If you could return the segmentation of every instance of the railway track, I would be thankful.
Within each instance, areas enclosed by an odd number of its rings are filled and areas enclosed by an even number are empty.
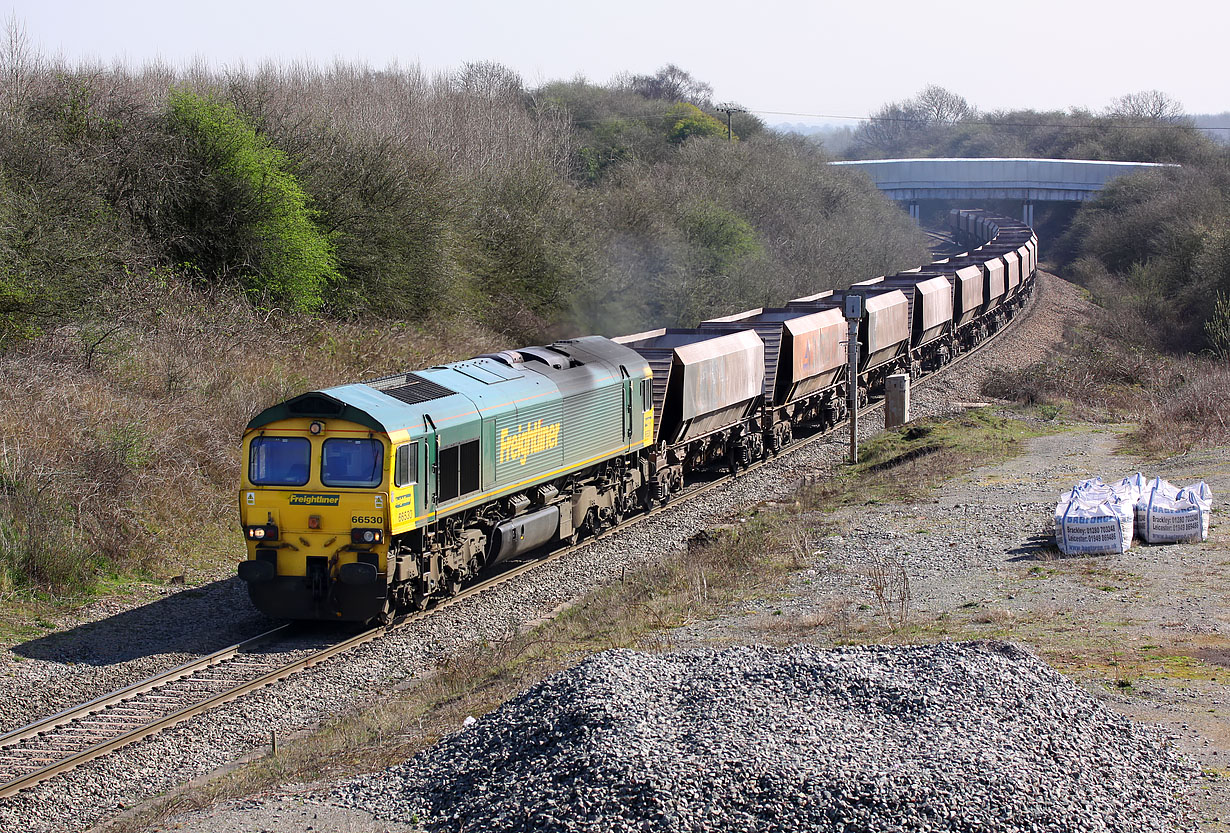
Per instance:
[[[480,581],[427,610],[406,615],[387,626],[371,628],[343,640],[320,646],[305,645],[291,650],[300,655],[285,663],[286,648],[273,648],[298,634],[296,625],[285,625],[0,736],[0,800],[258,689],[267,686],[497,586],[524,573],[626,529],[729,482],[729,475],[695,484],[666,504],[635,516],[576,545],[562,547],[533,560],[526,561]],[[1034,296],[1007,326],[926,378],[934,377],[990,345],[1030,314],[1036,301]],[[848,425],[844,421],[836,426],[797,436],[784,455],[831,436]],[[875,400],[859,410],[860,418],[879,409],[882,400]],[[769,457],[740,471],[752,473],[775,459]]]

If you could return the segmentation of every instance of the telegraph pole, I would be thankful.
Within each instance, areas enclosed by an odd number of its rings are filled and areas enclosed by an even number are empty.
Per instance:
[[[719,105],[715,108],[720,112],[726,113],[727,119],[728,137],[728,141],[733,141],[732,120],[732,113],[743,113],[748,111],[746,109],[730,103],[724,103]]]

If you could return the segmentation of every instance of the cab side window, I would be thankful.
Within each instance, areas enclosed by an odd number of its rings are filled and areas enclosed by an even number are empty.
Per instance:
[[[397,447],[395,462],[394,485],[399,488],[416,483],[418,479],[418,444],[411,443]]]

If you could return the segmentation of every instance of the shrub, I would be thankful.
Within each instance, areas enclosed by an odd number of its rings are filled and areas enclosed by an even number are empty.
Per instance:
[[[714,136],[725,135],[727,131],[725,124],[704,112],[694,105],[686,102],[680,102],[669,109],[664,117],[668,126],[667,137],[672,144],[680,144],[694,136]]]
[[[310,199],[290,170],[290,160],[242,118],[234,106],[210,97],[202,97],[183,89],[170,94],[167,114],[173,129],[189,138],[205,170],[207,186],[199,200],[182,208],[179,217],[189,235],[180,255],[201,268],[237,273],[246,286],[257,292],[267,292],[303,311],[320,307],[326,285],[340,279],[332,237],[322,233],[315,223],[317,216]],[[223,228],[231,238],[217,234]]]

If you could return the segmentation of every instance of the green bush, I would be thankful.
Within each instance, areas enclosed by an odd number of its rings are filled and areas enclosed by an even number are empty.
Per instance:
[[[680,102],[669,109],[664,117],[668,126],[667,137],[672,144],[679,144],[694,136],[725,136],[728,128],[720,121],[704,112],[694,105],[686,102]]]
[[[210,240],[195,251],[190,242],[183,259],[194,263],[211,248],[221,260],[206,256],[208,265],[237,273],[248,289],[269,293],[305,311],[320,307],[327,284],[340,280],[333,237],[323,233],[316,223],[317,214],[310,199],[290,169],[288,157],[248,124],[231,104],[183,90],[173,91],[168,101],[168,117],[174,130],[188,137],[203,164],[211,186],[204,195],[210,209],[200,213],[201,204],[185,206],[184,223]],[[236,217],[220,227],[233,238],[219,240],[199,225],[232,213]]]

